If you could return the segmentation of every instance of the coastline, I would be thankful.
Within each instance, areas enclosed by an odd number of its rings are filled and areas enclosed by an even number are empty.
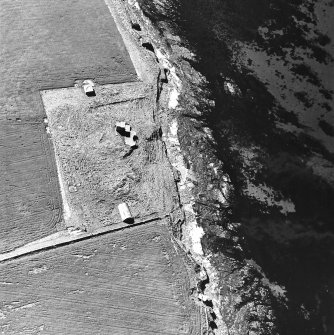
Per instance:
[[[194,231],[198,230],[204,255],[208,257],[217,275],[216,295],[223,324],[219,327],[213,326],[212,332],[236,334],[286,334],[302,332],[309,334],[329,334],[333,326],[330,322],[333,291],[329,284],[333,274],[330,269],[333,235],[330,223],[331,214],[330,203],[333,196],[333,186],[329,171],[333,164],[330,146],[326,148],[301,120],[296,113],[281,106],[277,94],[269,90],[265,81],[252,67],[252,54],[245,59],[245,53],[235,41],[239,39],[256,39],[255,48],[269,48],[272,59],[287,56],[279,54],[279,42],[296,44],[296,52],[306,49],[304,57],[309,57],[308,46],[320,62],[323,56],[331,63],[319,40],[304,34],[302,29],[312,30],[318,23],[318,17],[312,17],[313,3],[304,9],[301,1],[294,5],[281,5],[271,8],[250,7],[253,14],[258,10],[261,14],[252,21],[238,5],[227,7],[216,1],[178,4],[171,0],[162,1],[158,4],[143,0],[135,2],[136,11],[140,8],[156,37],[154,47],[159,49],[164,40],[170,62],[181,80],[182,88],[180,94],[172,94],[174,101],[167,117],[172,129],[165,128],[172,136],[172,142],[179,142],[185,165],[191,176],[188,181],[191,196],[183,203],[191,223],[196,216]],[[261,43],[261,31],[256,30],[261,20],[270,20],[271,15],[277,15],[277,20],[269,30],[274,38]],[[309,73],[292,72],[298,80],[308,82],[314,70],[306,67]],[[284,39],[278,41],[275,32],[278,26],[287,23]],[[333,102],[330,88],[319,86],[320,92],[329,102]],[[302,21],[287,20],[283,11],[306,21],[309,26],[305,28]],[[318,280],[313,273],[314,268],[321,274]],[[265,73],[268,65],[264,64],[259,67]],[[315,30],[318,37],[325,36],[320,30]],[[289,59],[285,59],[285,66],[289,67]],[[330,128],[322,121],[322,127]],[[211,15],[213,20],[205,21]],[[322,107],[331,110],[326,104]],[[276,72],[278,78],[283,74]],[[190,236],[182,241],[191,240]]]
[[[179,195],[180,207],[175,209],[170,216],[171,227],[174,241],[188,255],[190,263],[195,267],[196,277],[196,284],[191,293],[193,297],[206,313],[206,326],[203,326],[203,333],[227,334],[228,330],[221,314],[221,301],[219,281],[219,276],[216,269],[211,263],[212,254],[204,254],[202,247],[201,240],[204,234],[202,227],[197,224],[197,214],[194,209],[195,205],[193,193],[193,189],[197,181],[196,173],[188,166],[179,140],[180,136],[178,123],[180,115],[180,101],[184,92],[184,74],[178,65],[179,54],[171,54],[171,49],[168,42],[159,35],[152,23],[143,13],[138,1],[129,1],[126,8],[127,19],[123,22],[131,21],[132,25],[140,27],[139,43],[150,43],[160,70],[157,85],[157,109],[155,113],[155,118],[162,128],[162,138],[169,161],[174,170],[174,178]],[[123,15],[121,7],[114,0],[114,4]]]

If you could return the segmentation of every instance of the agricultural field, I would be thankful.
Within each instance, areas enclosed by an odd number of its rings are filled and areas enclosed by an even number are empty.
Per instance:
[[[23,257],[0,265],[0,331],[4,334],[166,334],[201,334],[201,317],[200,308],[189,298],[191,273],[182,259],[183,253],[178,247],[172,244],[166,224],[158,221],[122,231],[95,237],[87,240],[41,253]]]
[[[0,129],[1,184],[0,193],[0,252],[4,252],[33,241],[56,231],[62,215],[62,205],[58,189],[58,178],[53,158],[54,154],[44,126],[38,123],[22,123],[0,122]]]
[[[61,0],[57,1],[37,0],[3,0],[0,7],[0,29],[1,43],[0,52],[2,63],[0,71],[2,82],[0,96],[30,91],[73,86],[75,79],[92,79],[101,84],[131,81],[137,80],[137,76],[118,30],[104,1],[100,0],[91,1],[87,0]]]
[[[52,142],[46,131],[45,121],[46,117],[39,91],[45,89],[73,86],[77,80],[90,78],[100,84],[133,81],[138,79],[121,37],[106,5],[103,0],[90,1],[86,0],[77,1],[73,0],[48,1],[44,0],[3,0],[0,6],[0,56],[1,60],[0,71],[1,82],[0,89],[0,216],[0,252],[7,251],[52,233],[62,228],[62,206],[60,198],[59,186]]]

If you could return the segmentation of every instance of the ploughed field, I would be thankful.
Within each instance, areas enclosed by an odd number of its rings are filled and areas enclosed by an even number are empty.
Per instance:
[[[58,180],[56,168],[54,164],[52,146],[43,125],[38,123],[13,123],[4,121],[0,123],[1,190],[0,199],[0,251],[3,252],[21,246],[24,242],[36,240],[56,231],[57,224],[61,219],[62,212],[61,201],[58,191]]]
[[[62,219],[60,194],[52,144],[46,133],[44,122],[45,114],[40,96],[39,90],[73,86],[76,80],[89,78],[100,84],[134,81],[137,77],[120,35],[103,0],[90,1],[61,0],[57,1],[37,0],[3,0],[0,5],[0,125],[0,252],[4,252],[49,234],[60,228]]]
[[[0,332],[7,334],[117,334],[200,334],[201,324],[199,309],[189,298],[189,276],[188,269],[180,256],[180,250],[172,245],[166,224],[154,222],[122,231],[107,234],[38,254],[28,256],[0,265]]]

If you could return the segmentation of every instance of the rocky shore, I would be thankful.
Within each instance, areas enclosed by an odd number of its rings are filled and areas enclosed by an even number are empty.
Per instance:
[[[333,69],[333,48],[330,18],[333,12],[333,2],[298,1],[293,4],[271,1],[224,2],[213,0],[180,2],[172,0],[152,1],[128,1],[128,10],[133,18],[133,25],[140,33],[138,38],[155,54],[161,67],[161,78],[170,84],[160,86],[162,100],[167,89],[169,98],[168,111],[161,107],[157,115],[163,125],[167,150],[169,141],[173,142],[169,149],[181,150],[184,162],[174,163],[176,177],[187,219],[175,215],[174,233],[209,274],[199,284],[202,291],[198,297],[208,308],[209,332],[217,334],[331,334],[333,330],[333,267],[334,259],[333,240],[334,160],[332,77]]]

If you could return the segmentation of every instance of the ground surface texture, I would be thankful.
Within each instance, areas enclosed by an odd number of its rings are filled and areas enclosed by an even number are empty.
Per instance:
[[[69,209],[65,221],[66,226],[84,227],[89,230],[119,222],[118,204],[122,202],[127,203],[135,220],[141,221],[149,216],[163,217],[171,212],[178,203],[178,196],[176,190],[171,167],[166,157],[160,131],[154,122],[152,110],[155,99],[150,85],[141,82],[112,85],[107,85],[96,87],[96,97],[87,98],[80,88],[63,89],[43,91],[42,95],[51,134],[56,152],[56,157],[61,167],[63,191]],[[127,122],[138,135],[137,148],[134,149],[124,143],[123,137],[115,131],[115,124],[120,121]]]

